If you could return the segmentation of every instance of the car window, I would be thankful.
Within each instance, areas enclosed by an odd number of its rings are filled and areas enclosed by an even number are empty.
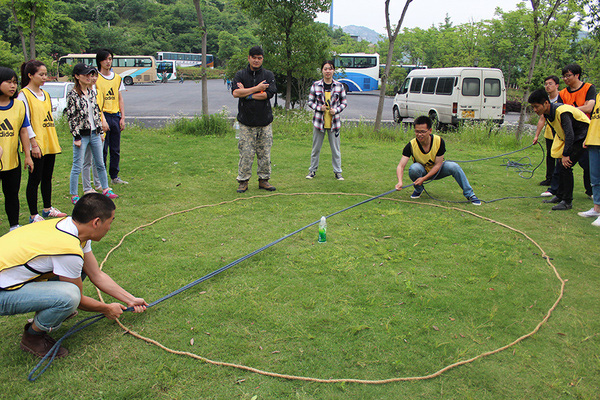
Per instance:
[[[65,97],[64,88],[63,84],[59,86],[51,85],[44,85],[43,88],[50,96],[50,97],[57,98]]]
[[[490,78],[486,78],[484,81],[484,96],[491,97],[499,97],[501,93],[500,79]]]
[[[410,87],[410,92],[413,93],[420,93],[421,91],[421,87],[423,82],[423,78],[413,78]]]
[[[462,92],[463,96],[479,96],[480,94],[480,79],[478,78],[465,78],[463,81],[462,88]]]
[[[429,77],[431,78],[426,78],[423,85],[422,93],[427,94],[434,94],[438,78],[436,77]]]
[[[443,95],[451,95],[453,91],[455,79],[454,77],[441,77],[443,78],[439,78],[436,89],[436,94]]]

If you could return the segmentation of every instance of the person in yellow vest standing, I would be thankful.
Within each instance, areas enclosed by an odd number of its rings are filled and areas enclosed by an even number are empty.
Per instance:
[[[427,116],[419,116],[414,121],[415,139],[413,139],[404,147],[401,159],[397,168],[397,174],[398,182],[395,186],[396,190],[401,190],[403,186],[403,176],[405,168],[410,158],[413,158],[413,163],[409,168],[409,177],[414,183],[414,190],[411,196],[412,199],[420,198],[423,190],[423,183],[428,180],[433,179],[441,179],[447,176],[452,175],[461,188],[466,199],[474,205],[481,206],[481,200],[477,198],[463,170],[457,163],[450,161],[444,161],[444,155],[446,150],[444,141],[440,136],[432,134],[432,120]]]
[[[568,86],[559,92],[563,104],[571,105],[583,112],[590,118],[596,101],[596,89],[594,85],[587,82],[583,82],[581,78],[583,74],[582,68],[577,64],[569,64],[562,69],[563,82]],[[586,195],[591,198],[592,194],[591,179],[589,169],[589,158],[587,150],[584,149],[584,152],[580,158],[578,163],[583,170],[583,182]]]
[[[40,357],[46,355],[55,342],[48,333],[57,328],[78,309],[85,311],[98,312],[113,320],[119,317],[127,307],[117,302],[107,304],[82,294],[82,272],[101,291],[133,308],[134,312],[143,312],[148,304],[143,298],[135,297],[120,286],[108,275],[100,269],[91,247],[91,241],[100,241],[107,233],[115,217],[115,205],[109,198],[98,193],[92,193],[83,196],[74,207],[72,217],[45,221],[23,227],[0,237],[0,315],[12,315],[35,312],[33,323],[26,323],[20,345],[21,349]],[[56,356],[64,358],[69,352],[61,346]]]
[[[29,223],[38,222],[50,217],[65,217],[66,214],[52,206],[52,180],[56,157],[61,151],[53,118],[51,99],[48,93],[41,88],[47,78],[47,68],[43,62],[36,60],[31,60],[21,65],[21,85],[22,89],[17,98],[24,102],[28,118],[35,135],[35,139],[41,153],[40,155],[33,154],[34,170],[30,172],[26,192],[26,196],[30,214]],[[38,187],[41,187],[43,206],[42,217],[38,212]]]
[[[340,114],[347,106],[346,94],[343,85],[333,79],[335,68],[333,61],[325,61],[322,65],[322,71],[323,79],[318,81],[314,82],[310,90],[308,101],[308,106],[314,110],[313,123],[313,142],[311,156],[311,161],[308,174],[305,178],[312,179],[315,177],[319,162],[320,151],[326,134],[327,134],[332,154],[332,162],[334,177],[338,180],[345,180],[342,176],[340,144],[340,135],[341,121]]]
[[[591,224],[600,228],[600,94],[598,94],[596,100],[594,108],[591,115],[591,120],[584,145],[588,150],[590,166],[590,176],[593,193],[593,199],[594,205],[590,210],[578,213],[579,216],[586,217],[596,217],[596,220]]]
[[[120,155],[121,131],[125,129],[125,124],[124,101],[120,92],[125,90],[124,85],[120,76],[112,71],[113,54],[110,50],[104,49],[98,52],[96,56],[96,60],[99,73],[96,85],[98,103],[109,127],[104,144],[103,156],[112,184],[129,184],[119,177],[120,167]],[[110,160],[107,164],[107,158],[110,153]]]
[[[572,167],[578,162],[585,152],[583,144],[587,134],[590,120],[584,112],[570,105],[556,103],[552,104],[545,90],[537,89],[529,96],[528,100],[536,114],[545,118],[554,133],[554,138],[551,153],[553,158],[560,159],[557,165],[559,177],[559,184],[557,193],[551,200],[544,200],[544,203],[555,203],[551,210],[572,210],[573,190],[574,185]]]
[[[18,151],[20,138],[25,156],[25,168],[33,172],[34,168],[30,150],[30,140],[27,128],[30,124],[26,114],[24,103],[16,98],[18,82],[16,73],[11,68],[0,67],[0,179],[5,202],[5,209],[11,231],[19,227],[19,200],[18,196],[21,180],[21,163]],[[4,248],[0,247],[0,254],[4,252]]]

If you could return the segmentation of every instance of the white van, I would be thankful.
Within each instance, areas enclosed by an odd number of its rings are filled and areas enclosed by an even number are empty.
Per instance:
[[[503,124],[506,110],[506,90],[502,71],[498,69],[470,67],[455,67],[457,68],[418,69],[410,72],[395,96],[392,110],[395,122],[400,123],[403,118],[412,118],[422,115],[427,115],[434,120],[436,130],[449,125],[456,126],[465,121],[486,121],[490,120],[498,124]]]

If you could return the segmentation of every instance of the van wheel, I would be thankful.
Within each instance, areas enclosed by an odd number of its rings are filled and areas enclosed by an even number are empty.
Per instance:
[[[398,107],[394,106],[396,107],[393,107],[393,118],[394,122],[399,124],[401,123],[403,118],[400,115]]]
[[[432,127],[437,131],[443,131],[445,127],[445,124],[443,124],[440,122],[438,117],[436,113],[434,112],[433,112],[429,114],[429,117],[432,121]]]
[[[128,86],[133,85],[133,78],[129,76],[127,76],[123,78],[123,80],[124,84]]]

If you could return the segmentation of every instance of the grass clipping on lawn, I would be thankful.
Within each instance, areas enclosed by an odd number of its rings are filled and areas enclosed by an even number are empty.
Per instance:
[[[505,350],[538,332],[562,297],[565,283],[543,250],[530,236],[509,226],[461,208],[383,198],[328,219],[328,243],[318,245],[315,225],[212,279],[156,306],[154,310],[131,318],[131,323],[145,319],[144,334],[161,340],[148,338],[118,323],[126,332],[175,354],[184,355],[215,365],[233,367],[273,377],[316,382],[347,382],[376,384],[433,378],[450,369]],[[134,276],[148,291],[147,298],[158,298],[311,222],[322,210],[322,202],[335,198],[335,204],[352,205],[368,195],[347,193],[277,193],[264,196],[245,197],[170,213],[129,232],[106,254],[102,267],[113,253],[118,253],[120,270],[131,277],[136,265],[144,264],[146,255],[152,253],[153,273]],[[303,376],[331,376],[331,362],[337,371],[346,371],[349,377],[321,378]],[[218,207],[216,218],[204,218],[203,208]],[[173,348],[198,347],[205,356]],[[258,206],[266,219],[257,219],[253,212]],[[215,361],[210,358],[234,358],[236,362]],[[268,372],[274,369],[288,373]],[[110,273],[118,277],[119,270]]]

